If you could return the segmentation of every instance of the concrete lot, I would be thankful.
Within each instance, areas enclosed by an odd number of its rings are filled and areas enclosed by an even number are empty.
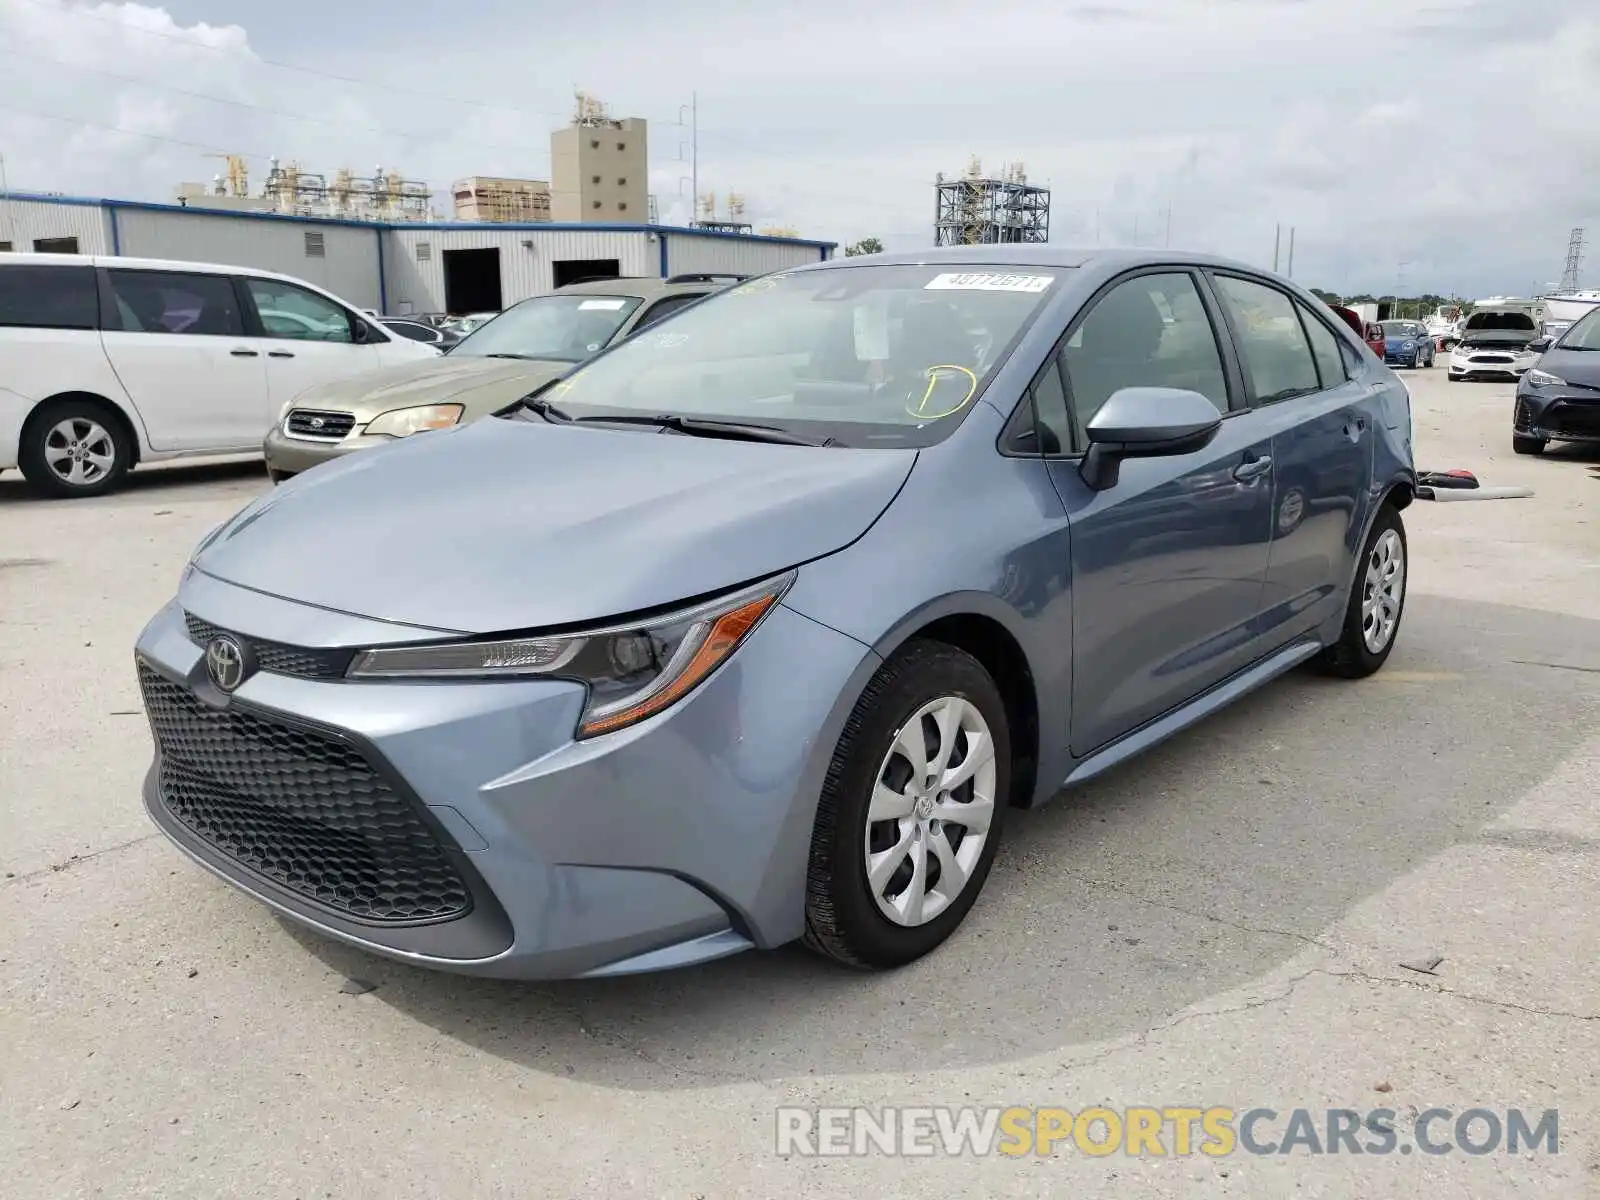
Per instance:
[[[137,797],[149,747],[129,654],[137,630],[172,591],[190,545],[264,486],[259,464],[140,472],[126,492],[94,502],[40,503],[0,477],[0,1143],[14,1200],[88,1195],[185,1197],[750,1196],[990,1196],[1467,1197],[1600,1195],[1600,460],[1558,449],[1538,460],[1509,453],[1510,387],[1446,383],[1443,368],[1411,374],[1423,468],[1472,467],[1488,482],[1532,485],[1535,499],[1411,507],[1412,591],[1397,650],[1383,674],[1359,685],[1294,674],[1134,764],[1011,824],[989,887],[963,932],[937,955],[889,977],[841,973],[795,949],[659,977],[528,987],[467,981],[376,962],[296,931],[191,865],[152,831]],[[1353,1107],[1561,1109],[1558,1156],[1128,1158],[778,1159],[771,1151],[775,1105],[947,1104]],[[1433,976],[1398,964],[1440,955]],[[350,976],[377,985],[361,996],[340,992]]]

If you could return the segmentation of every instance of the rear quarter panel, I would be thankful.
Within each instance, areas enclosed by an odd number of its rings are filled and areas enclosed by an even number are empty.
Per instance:
[[[17,442],[26,417],[41,401],[67,393],[84,393],[100,397],[118,407],[129,420],[142,447],[146,444],[142,421],[110,365],[98,331],[2,327],[0,331],[0,363],[4,364],[0,388],[0,468],[17,466]]]

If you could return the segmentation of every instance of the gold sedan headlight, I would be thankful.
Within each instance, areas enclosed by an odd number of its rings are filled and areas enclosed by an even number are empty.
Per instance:
[[[365,434],[400,438],[422,431],[448,428],[458,423],[464,410],[461,404],[435,404],[392,410],[384,413],[373,419],[364,430]]]

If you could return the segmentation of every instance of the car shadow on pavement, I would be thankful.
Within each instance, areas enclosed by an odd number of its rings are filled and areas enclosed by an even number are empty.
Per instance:
[[[1197,1002],[1247,983],[1304,950],[1361,901],[1478,830],[1546,776],[1588,732],[1585,700],[1593,675],[1550,666],[1600,663],[1600,621],[1416,594],[1411,600],[1399,645],[1384,673],[1356,684],[1297,671],[1142,757],[1032,812],[1012,812],[989,885],[963,928],[943,948],[898,973],[868,974],[838,968],[793,946],[664,974],[560,983],[507,983],[425,972],[374,958],[285,924],[292,937],[336,972],[377,985],[370,999],[522,1069],[614,1087],[657,1090],[835,1074],[911,1073],[1012,1060],[1155,1029]]]
[[[266,486],[265,468],[259,457],[187,463],[167,463],[135,469],[126,476],[117,489],[102,497],[83,500],[51,500],[34,492],[19,472],[10,469],[0,475],[0,505],[11,503],[92,503],[97,499],[113,502],[119,497],[150,489],[244,482]]]

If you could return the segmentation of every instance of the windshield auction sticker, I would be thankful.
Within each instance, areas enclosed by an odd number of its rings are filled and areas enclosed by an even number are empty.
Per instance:
[[[1053,281],[1053,276],[988,273],[944,273],[936,276],[924,286],[924,290],[955,290],[1016,292],[1037,294],[1045,291]]]

